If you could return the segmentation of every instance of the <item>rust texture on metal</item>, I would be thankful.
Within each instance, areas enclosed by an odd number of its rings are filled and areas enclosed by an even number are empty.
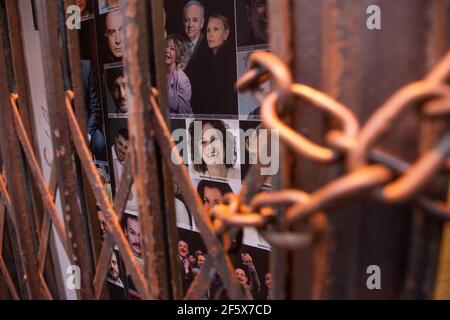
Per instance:
[[[166,271],[169,267],[167,263],[164,242],[163,218],[160,193],[158,192],[162,187],[160,183],[156,144],[152,134],[154,129],[151,125],[151,114],[148,107],[150,93],[149,89],[151,84],[149,55],[148,32],[150,25],[148,18],[147,2],[131,0],[125,3],[122,11],[125,17],[126,48],[127,52],[125,59],[125,70],[128,80],[128,101],[130,106],[128,122],[131,143],[133,152],[131,157],[133,165],[134,182],[137,199],[143,247],[144,273],[149,289],[150,296],[155,299],[169,299],[169,284]]]
[[[151,57],[154,58],[154,69],[151,75],[153,75],[152,82],[155,86],[160,88],[158,99],[159,104],[165,106],[168,101],[168,93],[164,85],[166,81],[166,66],[164,57],[165,47],[165,15],[161,14],[164,10],[164,0],[155,0],[150,3],[150,18],[152,26],[151,40],[152,42],[150,48],[152,51]],[[173,183],[173,179],[171,173],[167,164],[163,160],[162,165],[162,183],[164,190],[162,197],[164,197],[162,203],[165,207],[163,208],[165,213],[163,218],[166,225],[167,236],[167,245],[171,248],[177,247],[178,243],[178,234],[175,209]],[[177,250],[169,250],[169,254],[168,258],[171,270],[170,274],[172,289],[172,298],[179,300],[183,299],[182,277],[179,271],[179,260]],[[169,118],[169,111],[167,107],[162,110],[165,119]]]
[[[56,1],[38,2],[37,9],[40,29],[39,33],[43,56],[44,74],[46,81],[46,90],[52,142],[59,189],[61,198],[62,211],[70,244],[68,253],[69,261],[77,265],[84,271],[81,276],[81,289],[77,293],[84,299],[94,298],[93,292],[90,269],[91,270],[89,255],[91,255],[84,232],[84,220],[82,215],[78,193],[77,175],[73,155],[73,147],[70,140],[70,132],[66,129],[68,121],[65,108],[65,93],[63,80],[63,71],[61,61],[63,53],[60,46],[60,36],[58,32],[58,7]]]
[[[66,112],[73,141],[83,167],[99,206],[105,218],[107,228],[120,250],[126,266],[130,273],[133,280],[136,284],[137,289],[143,298],[148,298],[148,288],[140,267],[130,247],[123,231],[120,225],[119,215],[114,209],[111,204],[101,181],[100,176],[92,160],[92,156],[86,143],[85,137],[81,132],[76,117],[72,108],[71,102],[74,97],[73,92],[69,91],[66,96]],[[99,296],[99,291],[96,295]]]
[[[79,97],[84,97],[85,93],[83,87],[80,46],[78,30],[74,30],[66,29],[67,39],[67,52],[69,61],[70,71],[71,87],[75,95]],[[93,252],[94,264],[97,260],[97,255],[101,245],[99,235],[97,231],[100,227],[98,221],[97,216],[92,214],[84,214],[87,216],[91,242],[91,246]],[[84,99],[76,99],[74,107],[75,113],[77,117],[80,128],[83,133],[87,134],[87,119],[86,104]],[[89,186],[86,176],[81,175],[80,179],[82,180],[83,190],[82,190],[84,197],[82,197],[86,205],[86,211],[91,212],[95,212],[96,208],[95,198]],[[67,12],[67,7],[76,4],[76,0],[64,0],[64,11]]]

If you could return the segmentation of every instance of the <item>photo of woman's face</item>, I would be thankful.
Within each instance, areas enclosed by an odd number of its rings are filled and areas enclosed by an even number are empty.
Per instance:
[[[173,39],[169,39],[171,40],[166,41],[165,52],[165,59],[166,65],[169,65],[176,64],[176,54],[175,45]]]
[[[213,18],[209,20],[207,30],[207,39],[208,45],[210,49],[216,49],[222,46],[227,39],[229,35],[229,30],[226,30],[224,23],[221,19],[217,18]]]
[[[210,123],[203,124],[202,133],[202,138],[200,142],[200,149],[202,156],[203,161],[208,165],[225,164],[225,158],[223,140],[224,138],[222,134],[219,130],[214,128]]]
[[[204,189],[204,193],[203,200],[204,208],[207,212],[215,206],[223,203],[223,198],[224,198],[220,190],[216,188],[208,187],[206,186]]]

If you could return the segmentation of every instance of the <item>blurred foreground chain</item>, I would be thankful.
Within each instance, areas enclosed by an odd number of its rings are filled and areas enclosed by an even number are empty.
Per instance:
[[[279,248],[290,249],[307,246],[313,241],[314,237],[326,228],[326,209],[345,199],[369,194],[386,203],[414,202],[421,206],[428,213],[440,219],[450,220],[450,207],[444,202],[432,199],[421,193],[425,187],[436,175],[440,169],[447,169],[448,157],[450,150],[450,132],[448,128],[448,115],[450,111],[450,87],[447,82],[450,78],[450,51],[443,59],[423,80],[409,84],[397,91],[374,113],[362,128],[356,117],[349,108],[323,93],[305,85],[293,83],[291,74],[283,62],[269,52],[256,52],[250,57],[249,70],[237,83],[237,89],[242,92],[250,89],[261,103],[261,117],[265,128],[276,130],[281,140],[295,152],[307,158],[323,163],[346,161],[346,173],[309,194],[299,190],[282,190],[258,193],[245,203],[247,188],[243,188],[241,194],[227,197],[226,202],[213,208],[209,216],[221,227],[216,229],[221,235],[231,228],[256,227],[270,244]],[[418,107],[422,118],[439,118],[445,120],[445,127],[439,141],[411,165],[373,146],[393,125],[398,118],[409,108]],[[289,127],[283,122],[281,114],[295,107],[299,99],[303,100],[311,106],[327,113],[336,118],[340,124],[340,129],[330,129],[325,136],[329,146],[321,146],[311,141]],[[272,228],[275,217],[272,210],[276,206],[286,207],[285,216],[287,221],[286,232],[275,233]],[[307,222],[309,232],[300,234],[287,231],[291,225],[300,221]],[[259,86],[270,79],[274,89],[263,97]],[[251,170],[245,182],[254,181],[259,170]]]

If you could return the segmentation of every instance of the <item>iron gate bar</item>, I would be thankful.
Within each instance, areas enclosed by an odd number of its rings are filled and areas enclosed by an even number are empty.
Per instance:
[[[49,245],[49,241],[52,223],[51,217],[49,213],[45,211],[43,218],[41,230],[39,237],[39,252],[38,254],[39,268],[41,272],[44,272],[47,254],[47,252]],[[57,184],[56,168],[53,162],[51,169],[49,184],[49,191],[55,201],[57,189]]]
[[[133,182],[133,177],[131,173],[131,153],[128,151],[119,185],[117,191],[113,206],[114,210],[119,214],[118,219],[120,220],[125,209]],[[110,262],[111,256],[113,252],[113,248],[115,243],[113,237],[110,233],[107,233],[105,240],[100,253],[96,268],[96,272],[94,278],[94,287],[96,291],[96,299],[100,298],[101,291],[108,271],[108,265]]]
[[[67,50],[70,68],[70,77],[72,86],[72,90],[77,97],[84,97],[81,64],[81,56],[78,30],[70,30],[66,28],[67,40]],[[98,230],[100,229],[99,222],[96,215],[88,214],[96,211],[96,206],[95,199],[90,188],[89,188],[86,176],[82,172],[80,178],[82,181],[82,185],[83,199],[85,200],[88,222],[89,238],[91,239],[91,243],[94,265],[97,261],[101,244],[100,237]],[[77,118],[80,128],[83,133],[87,134],[87,115],[85,101],[84,99],[76,99],[74,107]],[[75,0],[64,0],[64,8],[66,12],[68,6],[76,4]]]
[[[127,52],[125,56],[125,71],[128,80],[127,95],[130,108],[128,114],[128,126],[130,134],[130,142],[133,150],[131,159],[133,164],[134,183],[137,194],[137,200],[143,247],[142,253],[144,261],[144,275],[148,285],[150,297],[154,299],[168,299],[170,286],[166,271],[170,269],[166,259],[169,254],[165,250],[163,234],[165,234],[162,222],[163,216],[159,190],[163,190],[160,183],[156,153],[156,146],[153,135],[148,105],[150,82],[150,65],[149,58],[150,50],[148,46],[149,36],[148,30],[151,26],[149,20],[148,3],[144,1],[130,0],[122,2],[122,11],[125,18],[125,46]]]
[[[58,175],[58,184],[61,198],[62,212],[67,230],[67,234],[71,245],[68,253],[71,263],[79,266],[82,271],[81,276],[81,288],[77,293],[83,299],[92,299],[94,295],[92,285],[88,255],[91,254],[85,240],[82,215],[78,197],[77,182],[77,174],[74,163],[73,154],[73,148],[70,141],[70,132],[66,129],[67,118],[65,108],[65,96],[63,80],[63,71],[61,63],[62,53],[58,31],[59,26],[58,19],[58,7],[56,1],[40,1],[37,6],[40,32],[39,33],[43,55],[44,75],[47,80],[46,90],[54,158]]]
[[[18,6],[18,1],[10,0],[5,0],[5,5],[9,35],[13,75],[15,87],[14,89],[20,96],[20,112],[29,140],[33,142],[32,146],[37,146],[35,138],[35,134],[34,117],[32,108],[30,91],[28,74],[22,38],[22,22]],[[28,188],[32,194],[33,205],[30,210],[33,212],[33,226],[36,235],[38,234],[39,226],[42,220],[44,210],[43,209],[42,199],[35,182],[32,178]],[[26,177],[30,176],[29,167],[26,170]],[[38,147],[33,147],[35,153]],[[26,167],[29,165],[25,162]]]
[[[26,298],[49,299],[51,298],[45,283],[40,276],[37,260],[32,258],[36,256],[36,249],[33,242],[33,233],[28,214],[26,191],[22,181],[25,181],[24,165],[22,161],[22,155],[19,146],[19,142],[15,134],[13,124],[13,120],[10,109],[8,105],[8,99],[9,91],[6,52],[4,45],[4,21],[0,21],[0,36],[2,40],[0,42],[0,104],[2,111],[2,115],[0,125],[1,136],[3,143],[1,147],[3,163],[12,205],[16,223],[15,233],[17,238],[18,250],[16,253],[19,257],[23,274],[18,275]]]
[[[4,204],[0,204],[0,271],[3,277],[8,288],[10,293],[14,300],[21,300],[12,280],[10,273],[4,261],[3,256],[3,241],[4,237],[5,219],[5,206]],[[3,202],[3,196],[0,192],[0,203]]]
[[[2,201],[6,207],[8,215],[9,215],[14,226],[14,228],[17,228],[17,224],[12,205],[10,196],[6,186],[5,180],[0,170],[0,193],[2,197]]]
[[[121,253],[126,266],[135,284],[140,295],[145,299],[150,299],[147,284],[140,268],[130,248],[119,222],[119,216],[112,206],[102,185],[101,180],[94,163],[88,146],[85,141],[85,137],[78,126],[77,120],[72,108],[73,92],[68,91],[66,98],[66,112],[73,141],[82,165],[99,206],[106,220],[108,230],[112,235]],[[96,296],[101,295],[98,291]]]
[[[293,17],[291,16],[293,8],[293,2],[288,0],[268,0],[268,32],[270,47],[272,52],[285,63],[288,68],[292,67],[293,59],[293,24]],[[272,277],[272,298],[276,300],[283,300],[289,298],[288,288],[291,284],[288,266],[289,253],[284,250],[274,247],[270,256],[270,270]],[[279,153],[280,169],[278,173],[273,179],[273,189],[278,190],[290,188],[292,183],[292,172],[291,167],[292,155],[283,143],[280,143]],[[282,232],[286,231],[287,226],[282,208],[276,208],[276,219],[275,231]],[[291,100],[288,95],[281,98],[287,100],[282,102],[286,106],[285,113],[285,118],[292,122],[292,114],[289,109]]]
[[[54,201],[53,194],[46,183],[33,150],[31,143],[26,133],[24,125],[21,119],[17,105],[18,97],[16,94],[12,94],[10,100],[10,105],[16,132],[25,154],[32,173],[39,189],[40,195],[43,199],[44,205],[51,217],[58,234],[62,242],[64,249],[68,254],[69,251],[69,244],[66,232],[65,231],[63,223],[57,211]]]
[[[179,300],[183,299],[183,294],[182,277],[179,271],[179,264],[178,251],[174,249],[178,244],[178,233],[176,217],[173,184],[173,179],[168,166],[163,160],[160,165],[162,174],[162,184],[164,189],[161,195],[163,198],[162,205],[164,205],[163,211],[165,212],[164,218],[167,241],[164,243],[169,247],[164,249],[169,253],[167,259],[170,266],[170,271],[169,276],[172,288],[172,299]],[[166,66],[164,57],[165,47],[165,31],[164,8],[164,0],[155,0],[150,2],[151,25],[152,24],[150,40],[151,41],[149,49],[152,53],[150,56],[154,63],[154,67],[151,73],[151,80],[155,85],[161,89],[158,96],[158,103],[163,106],[168,106],[168,93],[165,87],[166,79]],[[162,112],[166,120],[169,119],[169,108],[163,108]],[[158,152],[157,156],[161,160],[161,153],[157,148]]]

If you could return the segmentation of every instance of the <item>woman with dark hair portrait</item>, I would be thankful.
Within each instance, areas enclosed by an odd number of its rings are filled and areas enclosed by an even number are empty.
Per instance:
[[[182,69],[185,58],[185,50],[182,39],[176,35],[172,34],[166,37],[165,54],[165,61],[167,68],[167,84],[168,88],[169,108],[170,114],[177,114],[188,115],[193,113],[190,103],[191,103],[191,95],[192,93],[190,81]]]
[[[207,120],[199,121],[195,120],[189,125],[191,159],[194,172],[209,177],[215,177],[229,179],[240,179],[240,174],[238,169],[234,168],[237,158],[236,138],[231,132],[226,124],[221,120]]]
[[[195,114],[213,114],[224,115],[237,114],[237,95],[234,88],[234,84],[236,81],[236,56],[231,35],[231,25],[229,20],[223,15],[216,14],[210,16],[208,20],[206,37],[208,47],[202,52],[203,56],[195,67],[194,76],[194,81],[198,81],[193,93],[192,104]]]
[[[233,191],[227,183],[223,183],[215,181],[201,180],[197,187],[197,191],[203,203],[203,207],[207,212],[215,206],[223,203],[225,195],[229,193],[233,193]]]

